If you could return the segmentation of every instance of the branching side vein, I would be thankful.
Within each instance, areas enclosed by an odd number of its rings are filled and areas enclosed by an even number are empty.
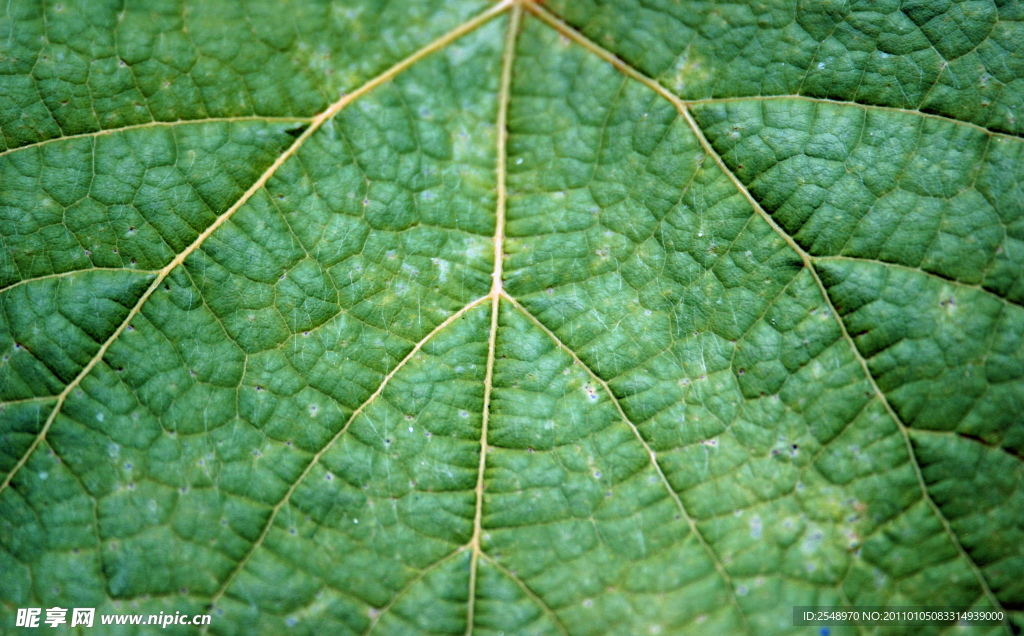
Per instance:
[[[183,126],[192,124],[197,125],[209,123],[257,122],[274,123],[292,123],[301,124],[314,122],[314,117],[239,116],[237,117],[218,117],[191,119],[181,119],[173,121],[156,121],[101,130],[85,133],[61,136],[21,146],[14,147],[0,152],[0,157],[13,153],[59,142],[85,138],[94,138],[129,131],[150,128]]]
[[[661,482],[676,505],[691,531],[710,558],[716,570],[726,585],[732,603],[747,632],[753,634],[740,605],[730,577],[719,558],[705,538],[679,496],[672,487],[661,467],[656,454],[641,434],[635,424],[628,418],[607,382],[578,357],[576,353],[564,343],[533,314],[507,293],[503,292],[503,297],[512,304],[555,342],[558,347],[562,349],[572,357],[575,363],[585,370],[595,381],[601,385],[611,400],[623,422],[629,427],[649,456],[653,467],[658,474]]]
[[[276,503],[266,521],[259,536],[242,559],[238,562],[212,597],[209,604],[211,609],[226,591],[235,577],[244,567],[266,538],[278,513],[290,499],[294,492],[324,455],[345,433],[366,407],[379,397],[395,374],[405,366],[408,361],[412,359],[431,338],[460,318],[473,308],[487,300],[490,296],[484,296],[468,304],[453,314],[435,328],[414,346],[412,350],[386,375],[376,390],[354,410],[343,426],[312,458],[281,499]]]
[[[873,377],[866,360],[857,348],[841,317],[834,307],[814,265],[814,260],[763,208],[739,179],[726,165],[721,157],[713,148],[687,108],[687,103],[679,98],[655,81],[591,40],[542,7],[532,2],[528,6],[531,12],[549,25],[612,65],[621,72],[643,84],[673,104],[692,130],[703,148],[752,207],[799,256],[815,281],[823,298],[862,369],[875,394],[902,434],[911,464],[915,473],[923,499],[936,516],[959,554],[974,574],[988,600],[998,609],[1002,607],[977,565],[967,554],[948,521],[930,495],[927,488],[911,442],[908,428],[895,411]]]

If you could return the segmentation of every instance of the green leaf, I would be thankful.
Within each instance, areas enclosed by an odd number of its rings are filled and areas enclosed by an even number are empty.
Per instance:
[[[1004,611],[1003,624],[959,628],[957,634],[1013,634],[1024,628],[1024,125],[1024,9],[1013,1],[712,3],[659,0],[261,1],[12,1],[0,22],[0,293],[0,633],[14,632],[18,607],[95,607],[99,615],[213,614],[209,626],[175,625],[182,634],[496,635],[807,634],[820,628],[793,627],[793,606],[959,606]],[[103,626],[94,633],[163,633],[156,625]],[[882,633],[939,634],[934,625],[882,628]],[[834,626],[830,634],[876,633],[874,627]]]

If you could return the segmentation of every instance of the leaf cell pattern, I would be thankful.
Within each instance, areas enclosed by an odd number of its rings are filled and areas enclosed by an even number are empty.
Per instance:
[[[1022,14],[1014,2],[672,3],[659,0],[394,2],[17,2],[0,21],[0,248],[0,620],[7,630],[18,606],[96,607],[99,613],[213,613],[213,634],[786,634],[794,605],[949,605],[1002,609],[1006,623],[962,629],[971,634],[1018,633],[1024,622],[1024,183]]]

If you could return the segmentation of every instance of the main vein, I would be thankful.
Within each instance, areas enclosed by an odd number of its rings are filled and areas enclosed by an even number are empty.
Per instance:
[[[734,173],[728,168],[719,154],[714,149],[689,111],[686,103],[663,86],[588,38],[536,3],[531,2],[528,6],[531,12],[552,27],[610,64],[624,74],[646,86],[673,104],[692,130],[704,151],[710,156],[752,207],[799,256],[816,283],[824,300],[861,367],[866,378],[880,402],[895,423],[904,440],[909,459],[915,473],[923,499],[936,516],[953,545],[975,576],[986,598],[997,608],[1002,607],[977,564],[969,557],[948,521],[930,495],[925,482],[911,442],[908,428],[893,408],[873,377],[866,360],[857,347],[840,315],[836,310],[816,269],[813,258],[768,214]]]
[[[473,533],[470,543],[472,550],[469,583],[466,636],[472,633],[474,625],[476,593],[476,583],[479,561],[482,555],[481,543],[484,488],[490,403],[492,391],[499,313],[499,304],[502,291],[502,273],[506,193],[506,158],[507,116],[516,39],[522,14],[521,5],[517,3],[512,10],[507,29],[504,48],[498,102],[496,130],[496,227],[494,237],[494,264],[490,294],[491,314],[480,441],[480,452],[475,496],[476,502],[474,517]]]
[[[159,287],[167,276],[177,267],[254,195],[258,192],[285,162],[326,122],[355,100],[382,84],[387,82],[419,60],[458,39],[506,10],[515,0],[503,0],[496,5],[431,42],[352,92],[344,96],[314,118],[306,129],[273,163],[228,210],[223,213],[184,250],[158,272],[154,280],[131,309],[126,317],[72,381],[56,396],[57,402],[37,436],[0,485],[0,494],[8,487],[12,480],[46,436],[68,396],[104,357],[111,346],[137,315],[145,303]]]

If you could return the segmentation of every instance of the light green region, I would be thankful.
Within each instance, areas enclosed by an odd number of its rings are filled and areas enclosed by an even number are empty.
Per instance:
[[[511,118],[512,170],[507,269],[509,290],[610,385],[625,411],[658,456],[662,470],[734,581],[733,589],[755,633],[772,633],[788,620],[788,605],[856,603],[860,605],[929,603],[939,596],[969,605],[979,598],[979,585],[922,496],[903,438],[872,389],[813,278],[781,238],[729,184],[670,105],[639,84],[627,81],[581,49],[567,48],[551,32],[529,23],[520,41],[523,58],[537,60],[532,81],[551,87],[537,107],[554,114],[553,118]],[[583,103],[570,82],[556,83],[560,68],[582,68],[592,100]],[[919,532],[912,541],[890,536],[897,525]],[[1021,412],[1010,397],[1009,419]]]
[[[728,597],[730,593],[715,569],[713,560],[681,518],[683,514],[637,437],[615,409],[613,398],[544,332],[508,304],[502,306],[492,402],[492,413],[484,505],[485,550],[538,594],[575,634],[635,634],[656,625],[666,633],[702,628],[726,630],[739,628],[739,621]]]
[[[0,15],[0,384],[0,634],[13,633],[18,608],[95,607],[98,614],[212,614],[211,625],[59,627],[54,633],[309,636],[626,636],[819,634],[821,626],[793,627],[791,607],[943,605],[1005,611],[1005,624],[957,627],[956,634],[1012,634],[1024,627],[1024,132],[1024,13],[1014,2],[780,2],[728,4],[624,0],[530,3],[350,0],[213,2],[14,0]],[[917,627],[829,626],[832,636],[952,633],[935,624]]]

